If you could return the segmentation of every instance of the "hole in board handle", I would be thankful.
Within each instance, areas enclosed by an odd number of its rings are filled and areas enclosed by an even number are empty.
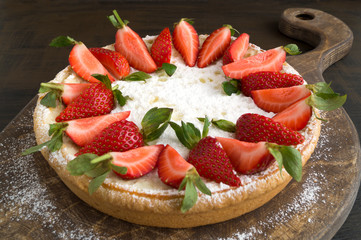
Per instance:
[[[302,13],[297,15],[296,16],[296,17],[302,20],[310,20],[314,19],[315,16],[312,14],[306,13]]]

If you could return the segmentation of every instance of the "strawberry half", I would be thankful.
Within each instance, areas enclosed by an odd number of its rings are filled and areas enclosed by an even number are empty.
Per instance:
[[[127,173],[123,174],[114,171],[119,177],[126,179],[131,179],[138,178],[150,172],[155,166],[157,162],[159,154],[161,153],[164,147],[163,145],[153,145],[141,147],[124,152],[113,152],[109,154],[112,156],[112,164],[121,167],[127,167]]]
[[[253,143],[245,142],[233,139],[217,137],[218,142],[219,141],[229,157],[235,170],[243,174],[253,174],[265,170],[276,158],[279,168],[281,176],[282,174],[282,168],[284,167],[287,172],[297,181],[300,181],[302,176],[302,158],[300,152],[294,148],[289,146],[284,146],[263,142]]]
[[[116,79],[122,79],[128,75],[130,71],[130,67],[128,62],[124,56],[123,56],[118,52],[107,49],[101,48],[90,48],[89,50],[102,64]]]
[[[104,129],[87,144],[80,149],[76,155],[77,156],[87,153],[92,153],[100,156],[106,153],[111,152],[123,152],[132,149],[140,147],[144,145],[143,138],[142,134],[141,134],[137,125],[130,121],[125,120],[121,120],[113,123]]]
[[[67,164],[67,169],[71,175],[76,176],[86,175],[87,176],[93,178],[90,182],[88,188],[89,195],[92,195],[102,184],[110,172],[112,171],[122,178],[127,179],[131,179],[138,178],[150,172],[155,167],[160,153],[164,147],[163,145],[154,145],[152,146],[146,146],[130,150],[126,152],[112,152],[99,156],[89,153],[78,156]]]
[[[302,130],[307,124],[312,114],[312,108],[311,106],[307,104],[306,99],[309,97],[306,97],[294,103],[282,111],[278,113],[273,117],[273,121],[278,122],[283,124],[290,129],[297,131]]]
[[[224,53],[229,45],[231,41],[231,32],[232,26],[228,25],[224,25],[224,26],[214,31],[207,37],[202,46],[198,56],[198,61],[197,65],[199,68],[203,68],[207,66],[219,58],[223,56]]]
[[[296,131],[291,130],[284,125],[280,123],[274,121],[270,118],[257,114],[248,113],[243,115],[236,121],[236,139],[241,141],[252,142],[269,142],[287,146],[292,145],[297,145],[303,143],[305,139],[303,135]]]
[[[242,33],[236,40],[232,42],[225,52],[223,56],[223,65],[226,65],[235,61],[241,60],[247,51],[248,50],[249,42],[249,35],[246,33]]]
[[[167,145],[160,154],[157,165],[158,169],[158,175],[162,182],[174,188],[177,188],[182,191],[185,187],[185,193],[182,204],[181,210],[184,212],[188,211],[196,203],[198,196],[196,189],[196,187],[202,192],[208,195],[212,195],[210,191],[203,182],[200,177],[194,166],[189,163],[173,148],[169,145]]]
[[[307,97],[311,95],[311,91],[307,87],[306,85],[299,85],[301,86],[296,86],[284,88],[267,89],[257,90],[251,91],[251,95],[256,105],[262,109],[269,112],[273,112],[277,113],[282,111],[292,104],[303,98]]]
[[[82,154],[89,153],[95,154],[99,156],[109,152],[122,152],[143,146],[146,143],[156,139],[165,131],[172,113],[172,109],[164,108],[153,108],[146,113],[141,123],[143,128],[140,130],[137,125],[133,122],[125,120],[117,121],[110,125],[101,132],[89,143],[80,149],[76,155],[78,156]]]
[[[97,135],[105,128],[114,122],[119,121],[128,117],[130,113],[129,111],[118,113],[100,116],[80,119],[73,120],[65,122],[50,124],[48,134],[53,137],[48,141],[38,145],[25,150],[22,154],[25,155],[36,152],[40,150],[45,146],[48,147],[49,151],[52,152],[59,150],[62,146],[63,142],[63,131],[73,140],[73,142],[79,146],[83,146],[90,143],[94,138]]]
[[[47,94],[41,99],[40,103],[45,106],[50,107],[56,107],[56,102],[57,100],[62,102],[66,105],[70,104],[73,101],[86,89],[90,87],[92,83],[56,83],[50,82],[48,83],[41,83],[40,90],[39,88],[39,93],[43,93],[47,92]]]
[[[216,138],[221,144],[227,155],[230,159],[233,166],[236,171],[243,174],[253,174],[264,170],[273,162],[274,158],[270,153],[267,147],[266,142],[260,142],[256,143],[246,142],[228,138],[216,137]]]
[[[304,83],[302,76],[294,74],[276,72],[265,71],[261,72],[252,73],[245,77],[241,79],[241,89],[242,93],[246,96],[251,96],[251,91],[256,90],[266,89],[281,88],[290,87],[300,85]]]
[[[146,45],[140,36],[129,27],[127,26],[128,20],[123,22],[116,11],[114,10],[112,15],[108,17],[112,24],[118,29],[116,33],[115,40],[115,50],[125,57],[131,66],[136,69],[143,72],[150,73],[154,72],[158,68],[150,54]]]
[[[240,186],[240,180],[234,173],[231,163],[224,150],[216,139],[212,137],[206,136],[208,132],[208,126],[211,124],[206,116],[202,135],[200,132],[192,123],[186,123],[182,122],[182,127],[173,122],[170,122],[171,127],[173,128],[180,142],[190,150],[189,155],[187,160],[196,168],[200,176],[210,179],[218,183],[222,182],[231,186]]]
[[[151,48],[151,55],[156,63],[157,67],[162,67],[163,62],[164,63],[170,63],[171,58],[172,44],[172,40],[169,28],[166,28],[162,30],[162,31],[156,39],[153,44]]]
[[[236,79],[241,79],[245,77],[251,73],[263,71],[272,71],[277,72],[281,70],[286,58],[286,52],[282,47],[278,47],[243,59],[233,62],[222,67],[224,74],[228,77]]]
[[[174,28],[173,35],[173,43],[175,48],[182,56],[187,66],[194,67],[197,60],[199,49],[199,38],[197,33],[195,29],[191,24],[193,24],[193,22],[188,19],[184,18],[183,18],[177,23],[176,23]]]

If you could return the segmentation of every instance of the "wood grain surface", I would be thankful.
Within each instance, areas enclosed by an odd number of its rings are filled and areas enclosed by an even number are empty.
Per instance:
[[[7,239],[32,238],[44,239],[81,238],[87,237],[133,239],[141,237],[149,239],[207,239],[268,237],[281,238],[331,238],[343,222],[357,194],[357,181],[350,183],[350,179],[357,179],[360,167],[359,161],[355,156],[359,155],[358,135],[344,110],[338,110],[327,116],[332,120],[323,129],[323,138],[311,162],[305,169],[304,183],[298,184],[292,183],[277,197],[263,208],[239,218],[221,224],[186,230],[176,230],[149,228],[126,223],[106,216],[87,206],[74,196],[61,182],[39,154],[24,158],[18,158],[19,146],[25,148],[35,143],[31,131],[31,111],[35,102],[31,102],[1,134],[0,152],[2,157],[1,174],[1,221],[0,226],[1,238]],[[115,8],[127,19],[131,20],[132,27],[143,36],[147,34],[158,34],[163,27],[170,26],[181,17],[193,17],[197,19],[196,29],[201,33],[208,33],[224,23],[228,23],[241,31],[248,32],[251,36],[251,41],[267,49],[293,41],[277,31],[277,25],[283,10],[290,5],[292,1],[274,1],[272,8],[266,7],[267,1],[241,3],[234,1],[226,2],[222,5],[212,1],[196,1],[186,4],[182,1],[167,3],[160,1],[151,4],[150,1],[134,2],[94,1],[90,5],[78,0],[70,5],[45,1],[25,2],[2,1],[0,5],[0,9],[7,9],[0,14],[1,27],[0,72],[3,77],[0,82],[1,122],[4,126],[34,97],[40,82],[51,80],[67,63],[67,51],[59,51],[45,47],[54,36],[66,34],[86,42],[90,46],[102,46],[114,41],[114,29],[103,19]],[[332,81],[333,88],[340,92],[347,92],[349,97],[345,107],[359,129],[361,122],[358,90],[361,86],[355,83],[360,79],[360,57],[352,51],[346,57],[325,71],[323,75],[327,82]],[[360,4],[356,1],[331,1],[326,4],[311,1],[296,5],[322,9],[342,19],[359,31],[360,13]],[[360,202],[359,197],[349,218],[334,238],[339,239],[359,239],[361,234],[360,221]],[[321,42],[316,38],[307,44],[295,40],[305,53]],[[326,60],[318,71],[316,80],[322,78],[321,72],[336,58],[326,54]],[[355,39],[359,39],[360,32],[353,29]],[[297,58],[288,60],[297,67]],[[350,46],[336,51],[338,56]],[[359,47],[359,42],[355,41],[353,49]],[[343,33],[337,32],[337,36],[344,37]]]

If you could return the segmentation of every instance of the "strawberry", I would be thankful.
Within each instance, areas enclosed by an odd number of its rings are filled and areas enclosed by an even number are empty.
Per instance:
[[[84,118],[102,115],[109,114],[114,107],[115,104],[113,95],[112,90],[106,87],[106,85],[100,82],[92,85],[84,91],[70,104],[61,112],[59,116],[56,117],[56,121],[59,122],[71,120],[75,119]]]
[[[228,48],[226,50],[223,56],[223,65],[226,65],[235,61],[241,60],[247,51],[248,50],[249,42],[249,35],[246,33],[242,33],[236,40],[232,42]]]
[[[302,158],[300,152],[294,148],[289,146],[283,146],[275,144],[263,142],[253,143],[245,142],[233,139],[217,137],[218,142],[219,141],[229,157],[236,171],[243,174],[254,174],[264,170],[276,159],[281,175],[282,173],[282,166],[296,181],[300,181],[302,176]]]
[[[256,105],[266,111],[273,112],[278,112],[282,111],[292,104],[303,98],[310,96],[306,100],[307,104],[318,109],[327,111],[331,111],[338,108],[342,106],[346,100],[347,96],[345,95],[341,96],[337,93],[336,93],[331,89],[329,84],[322,82],[314,84],[303,85],[284,88],[268,89],[256,90],[252,91],[251,94]]]
[[[63,143],[63,131],[79,146],[83,146],[90,143],[96,135],[97,135],[105,128],[114,122],[119,121],[128,117],[130,113],[129,111],[100,116],[87,118],[73,120],[65,122],[50,124],[49,129],[49,136],[52,136],[51,140],[36,146],[30,148],[23,152],[23,156],[40,150],[46,145],[51,153],[60,149]]]
[[[143,146],[145,141],[146,143],[157,139],[162,134],[168,125],[168,122],[172,112],[172,109],[164,108],[153,108],[146,113],[142,121],[142,130],[139,130],[138,126],[133,122],[125,120],[117,121],[110,125],[93,138],[91,142],[81,148],[76,155],[78,156],[85,153],[92,153],[100,156],[109,152],[122,152]],[[164,124],[160,127],[158,126]]]
[[[272,119],[273,121],[278,122],[283,124],[290,129],[297,131],[302,130],[307,124],[312,114],[312,108],[311,106],[307,104],[306,99],[309,97],[305,97],[305,98],[299,100],[288,107],[282,111],[276,114]]]
[[[141,147],[124,152],[112,152],[99,156],[89,153],[78,156],[67,164],[67,169],[71,175],[76,176],[84,175],[93,178],[90,182],[88,188],[89,195],[92,195],[102,184],[110,172],[112,171],[122,178],[127,179],[131,179],[138,178],[150,172],[155,167],[160,153],[164,147],[163,145],[154,145],[148,146]]]
[[[197,65],[199,68],[203,68],[207,66],[222,56],[229,45],[231,41],[231,29],[233,30],[232,26],[228,25],[224,25],[224,26],[214,31],[207,37],[202,46],[198,56],[198,61]]]
[[[251,96],[251,91],[256,90],[266,89],[281,88],[289,87],[298,85],[302,85],[304,82],[303,77],[295,74],[266,71],[262,72],[258,72],[252,73],[245,77],[241,79],[241,89],[242,93],[246,96]]]
[[[186,65],[191,67],[195,66],[197,60],[199,49],[199,38],[197,33],[195,29],[192,25],[193,23],[190,19],[182,18],[179,22],[175,24],[173,35],[173,43],[176,50],[181,54]]]
[[[236,139],[241,141],[252,142],[262,142],[262,141],[274,143],[287,146],[292,145],[297,145],[303,143],[305,139],[304,136],[297,132],[287,128],[286,126],[280,123],[274,121],[270,118],[257,114],[248,113],[243,115],[236,121]]]
[[[307,97],[311,95],[311,91],[304,85],[299,85],[301,86],[296,86],[283,88],[267,89],[255,90],[250,93],[256,105],[265,111],[278,113],[285,109],[292,104],[303,98]]]
[[[185,187],[185,195],[183,200],[181,209],[183,213],[193,207],[197,200],[198,196],[196,189],[196,186],[202,192],[208,195],[212,195],[210,191],[203,182],[200,177],[194,166],[189,163],[173,148],[169,145],[167,145],[160,154],[157,165],[158,169],[158,175],[162,182],[174,188],[181,190]]]
[[[86,89],[90,87],[92,83],[56,83],[50,82],[48,83],[41,83],[41,86],[39,90],[39,93],[43,93],[47,92],[47,94],[41,99],[40,103],[45,106],[50,107],[56,107],[56,100],[63,102],[66,105],[70,104],[73,100],[74,100]]]
[[[129,63],[128,62],[124,56],[123,56],[118,52],[107,49],[101,48],[90,48],[89,50],[116,79],[122,79],[128,75],[130,71]]]
[[[236,171],[243,174],[251,174],[259,172],[265,170],[274,159],[267,148],[266,142],[260,142],[256,143],[246,142],[228,138],[216,137],[216,138],[221,144],[227,155],[230,159],[233,166]]]
[[[70,53],[69,58],[69,62],[73,70],[82,78],[90,82],[100,82],[91,75],[96,74],[108,75],[109,78],[113,83],[114,79],[105,68],[93,55],[85,45],[81,42],[79,42],[69,37],[60,36],[52,40],[49,46],[60,47],[74,45],[74,46]]]
[[[177,136],[183,145],[190,149],[189,155],[187,160],[196,168],[200,176],[210,179],[218,183],[222,182],[231,186],[240,186],[240,179],[233,173],[233,169],[229,159],[220,144],[215,138],[207,136],[209,123],[208,119],[206,117],[202,135],[201,135],[200,131],[192,125],[194,124],[182,122],[182,127],[173,122],[170,123],[171,127],[175,130]]]
[[[270,71],[277,72],[281,70],[286,58],[286,52],[292,55],[300,54],[300,52],[295,44],[290,44],[283,47],[279,47],[263,52],[257,54],[253,56],[247,58],[241,59],[232,63],[225,65],[222,68],[226,76],[232,78],[237,79],[241,79],[252,73],[256,72],[265,71]]]
[[[127,167],[127,174],[122,174],[114,171],[119,177],[126,179],[131,179],[138,178],[150,172],[156,165],[159,155],[162,151],[164,147],[163,145],[153,145],[141,147],[124,152],[115,152],[111,153],[113,159],[111,164],[121,167]]]
[[[76,156],[86,153],[92,153],[100,156],[106,153],[114,151],[119,152],[123,152],[132,149],[140,147],[144,145],[143,137],[138,128],[136,124],[130,121],[125,120],[121,120],[113,123],[101,131],[98,135],[94,137],[92,141],[81,148],[76,154]]]
[[[162,31],[156,39],[153,44],[151,48],[151,55],[156,63],[157,67],[162,67],[163,62],[164,63],[170,63],[171,58],[172,44],[172,40],[169,28],[166,28],[162,30]]]
[[[115,44],[115,50],[125,57],[131,66],[136,69],[147,73],[151,73],[155,71],[157,67],[149,52],[147,47],[141,37],[129,27],[127,25],[129,22],[125,20],[124,23],[119,16],[117,12],[114,10],[112,15],[108,17],[112,24],[118,29],[116,33]]]

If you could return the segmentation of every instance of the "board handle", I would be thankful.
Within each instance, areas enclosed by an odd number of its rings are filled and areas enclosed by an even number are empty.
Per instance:
[[[279,30],[284,34],[292,38],[306,42],[315,48],[308,52],[300,55],[287,58],[287,62],[297,69],[300,64],[302,64],[302,68],[319,71],[320,75],[322,75],[323,71],[346,55],[350,51],[353,40],[353,34],[349,27],[343,22],[337,18],[329,14],[319,10],[307,8],[288,8],[282,14],[279,23]]]

